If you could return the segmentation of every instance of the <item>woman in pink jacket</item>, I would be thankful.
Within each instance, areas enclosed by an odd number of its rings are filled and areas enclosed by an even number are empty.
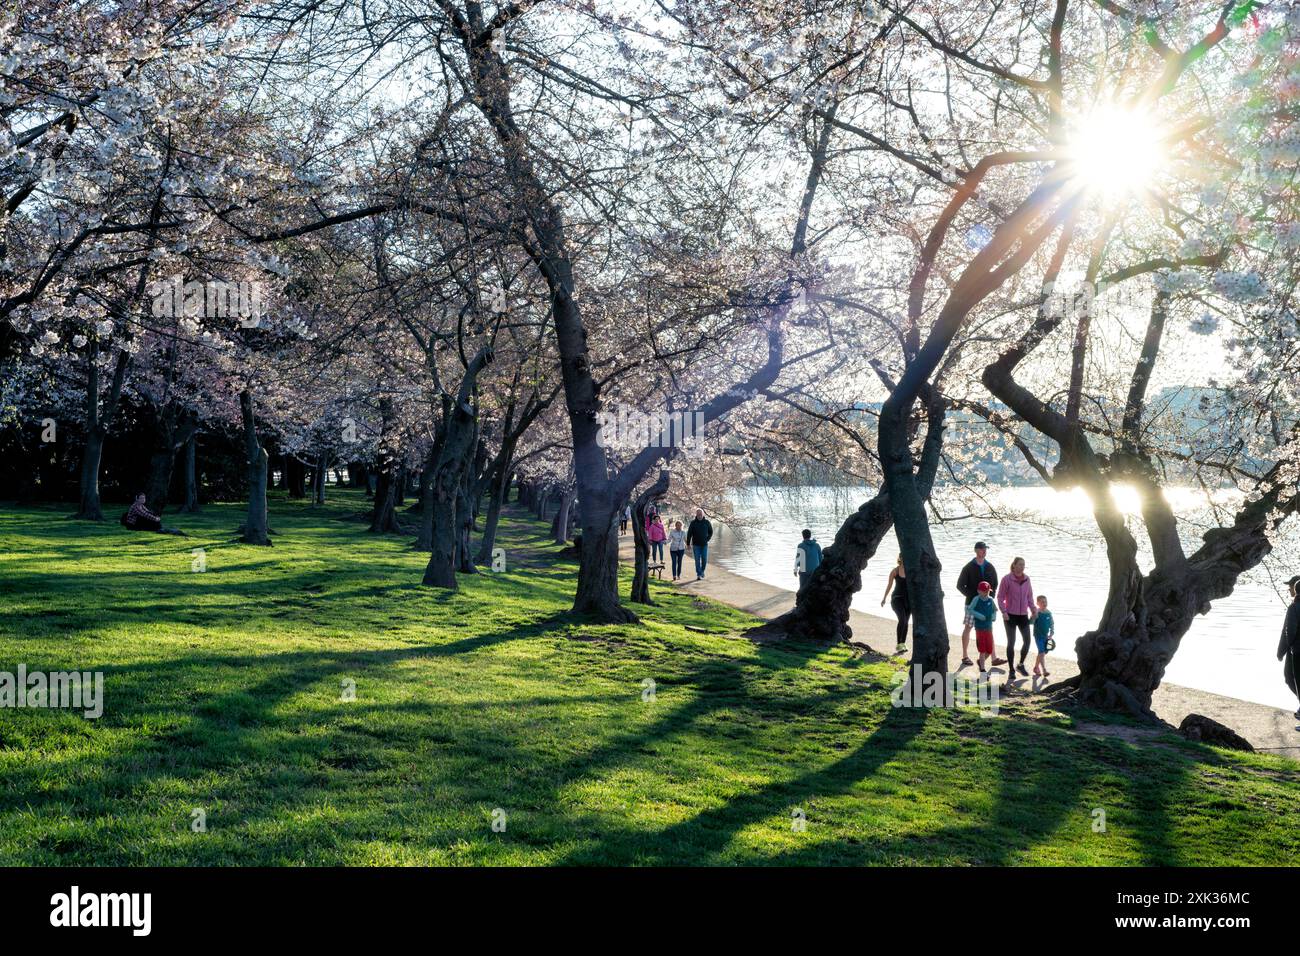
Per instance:
[[[651,558],[660,563],[664,561],[663,548],[667,535],[660,516],[656,513],[650,520],[647,536],[651,546]]]
[[[1001,579],[997,593],[997,602],[1001,611],[1007,638],[1007,663],[1009,675],[1015,659],[1015,633],[1018,628],[1022,636],[1022,644],[1018,665],[1015,669],[1021,676],[1028,676],[1025,664],[1030,644],[1030,622],[1035,612],[1035,599],[1030,578],[1024,573],[1025,561],[1022,557],[1016,557],[1011,564],[1011,571]]]

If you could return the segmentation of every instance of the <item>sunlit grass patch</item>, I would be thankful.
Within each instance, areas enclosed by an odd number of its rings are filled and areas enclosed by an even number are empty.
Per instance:
[[[66,519],[62,508],[0,509],[0,668],[102,670],[106,710],[98,721],[55,710],[0,710],[0,864],[628,864],[1030,864],[1289,863],[1300,848],[1293,823],[1300,805],[1295,763],[1268,755],[1240,755],[1171,742],[1154,747],[1084,735],[1023,715],[984,719],[973,711],[924,713],[890,707],[889,690],[898,662],[872,662],[844,648],[756,645],[743,637],[747,615],[655,582],[640,625],[602,625],[568,616],[576,567],[549,540],[545,526],[513,512],[502,527],[509,571],[463,577],[456,594],[420,587],[424,560],[406,537],[376,537],[347,516],[364,507],[359,494],[344,492],[327,508],[273,499],[274,547],[257,549],[234,541],[242,509],[223,504],[177,519],[190,538],[153,537]],[[206,571],[192,571],[193,548],[204,548]]]

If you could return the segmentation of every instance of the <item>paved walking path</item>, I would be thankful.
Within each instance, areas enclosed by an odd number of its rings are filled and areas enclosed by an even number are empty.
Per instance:
[[[1159,717],[1176,727],[1188,713],[1199,713],[1227,725],[1260,750],[1300,759],[1300,723],[1291,712],[1258,704],[1164,682],[1153,696],[1153,709]],[[681,589],[686,592],[706,596],[764,619],[773,619],[792,607],[795,593],[735,574],[710,562],[704,581],[695,581],[693,559],[689,549],[685,556]],[[849,614],[854,643],[864,645],[879,654],[892,655],[896,646],[896,620],[852,610]],[[1032,690],[1076,675],[1079,669],[1073,660],[1050,656],[1051,680],[1017,678],[1014,687],[1020,691]],[[632,534],[620,538],[620,557],[628,563],[632,561]],[[961,661],[960,635],[951,635],[950,662]],[[978,672],[972,667],[958,670],[962,676],[974,677]],[[1006,666],[993,669],[994,680],[1005,676]],[[1004,653],[1006,646],[995,641],[995,648]],[[1033,645],[1027,666],[1032,669]],[[970,648],[974,651],[973,634]],[[1281,680],[1280,667],[1276,679]]]

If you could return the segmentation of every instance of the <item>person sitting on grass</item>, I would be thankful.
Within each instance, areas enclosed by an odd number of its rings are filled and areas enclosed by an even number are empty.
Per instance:
[[[1046,666],[1046,656],[1048,652],[1048,642],[1054,638],[1054,622],[1051,612],[1047,609],[1048,601],[1044,595],[1037,595],[1037,609],[1033,619],[1033,633],[1037,651],[1037,655],[1033,671],[1034,676],[1050,677]]]
[[[981,674],[986,674],[985,661],[993,655],[993,634],[992,627],[997,611],[996,604],[990,594],[991,588],[989,582],[981,580],[978,585],[977,594],[971,601],[967,608],[967,615],[974,626],[978,655],[978,667]]]
[[[178,529],[164,527],[159,516],[151,512],[146,506],[146,496],[143,492],[135,496],[134,502],[131,507],[124,515],[122,521],[123,525],[130,530],[147,531],[184,536],[184,532]]]

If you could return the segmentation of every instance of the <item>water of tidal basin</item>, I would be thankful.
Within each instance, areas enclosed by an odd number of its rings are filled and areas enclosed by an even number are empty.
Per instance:
[[[1012,557],[1024,556],[1036,592],[1048,595],[1057,628],[1057,654],[1074,659],[1074,639],[1095,625],[1106,596],[1108,572],[1105,550],[1082,493],[1061,493],[1045,487],[1007,487],[994,489],[992,500],[1000,509],[1014,510],[1015,520],[968,518],[931,526],[942,568],[948,629],[960,632],[962,600],[955,590],[955,580],[978,538],[990,544],[989,556],[1000,576],[1008,572]],[[1209,614],[1196,619],[1164,677],[1169,682],[1294,711],[1297,701],[1284,684],[1276,650],[1286,606],[1275,579],[1299,572],[1272,561],[1242,577],[1232,595],[1215,602]],[[792,591],[798,586],[793,570],[800,529],[810,527],[824,548],[830,545],[843,519],[872,495],[869,489],[757,488],[733,492],[734,511],[748,523],[720,527],[714,539],[713,560],[735,573]],[[889,606],[879,606],[889,572],[899,548],[891,530],[864,575],[864,586],[852,603],[856,610],[893,619]],[[1184,532],[1188,554],[1198,545],[1203,528],[1190,525],[1208,514],[1207,500],[1199,491],[1174,489],[1168,494],[1180,518],[1190,521]],[[1292,521],[1274,555],[1295,555],[1298,528]],[[1130,520],[1140,545],[1146,544],[1140,522]],[[995,644],[1006,647],[1000,620],[995,628]],[[1149,549],[1140,553],[1144,569],[1149,568]]]

